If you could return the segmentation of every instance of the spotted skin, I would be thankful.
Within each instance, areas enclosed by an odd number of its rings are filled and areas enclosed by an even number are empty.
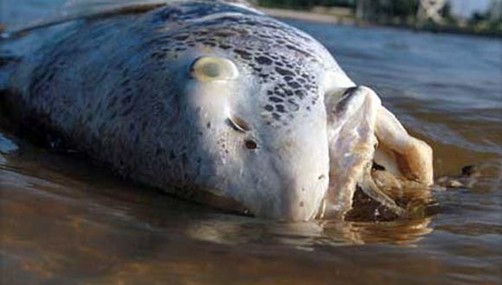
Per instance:
[[[107,165],[125,177],[194,200],[207,202],[207,192],[235,200],[258,216],[302,220],[314,218],[328,186],[329,159],[324,98],[327,88],[324,78],[328,72],[346,76],[326,49],[309,35],[249,8],[222,1],[172,1],[164,6],[145,13],[122,15],[69,23],[33,53],[25,57],[10,79],[11,95],[1,98],[27,129],[33,126],[57,137],[64,145],[87,154],[94,160]],[[239,78],[224,85],[197,83],[189,75],[193,62],[204,56],[225,58],[234,63],[239,73]],[[223,100],[221,109],[212,101]],[[227,104],[232,114],[223,114]],[[235,124],[246,126],[236,132]],[[283,193],[292,187],[297,192]],[[228,120],[235,126],[229,127]]]
[[[182,21],[181,27],[150,40],[152,44],[162,46],[161,50],[155,51],[151,56],[160,61],[168,57],[173,53],[185,51],[191,48],[203,49],[207,48],[232,58],[260,79],[259,83],[270,88],[263,93],[267,96],[263,108],[271,119],[287,123],[296,112],[301,112],[299,101],[309,101],[309,104],[302,103],[307,110],[319,100],[319,77],[315,72],[309,72],[305,67],[309,65],[319,65],[325,70],[333,69],[337,71],[338,67],[324,47],[309,36],[298,30],[285,25],[273,19],[255,12],[222,4],[199,3],[182,5],[175,9],[168,9],[159,12],[154,17],[155,21],[160,21],[162,30],[166,21],[173,22]],[[210,17],[209,21],[203,18]]]

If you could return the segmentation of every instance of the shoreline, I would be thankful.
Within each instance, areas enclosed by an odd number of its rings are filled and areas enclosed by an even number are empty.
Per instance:
[[[497,31],[477,31],[467,28],[448,26],[427,27],[417,28],[416,26],[407,24],[378,23],[359,20],[353,17],[341,16],[334,14],[330,14],[308,11],[263,7],[258,6],[257,9],[262,12],[272,17],[277,18],[308,21],[313,22],[338,25],[347,25],[363,27],[382,27],[408,30],[416,32],[425,32],[439,34],[447,34],[462,35],[475,36],[489,38],[502,38],[502,33]]]
[[[344,17],[340,17],[336,15],[330,14],[325,14],[313,12],[285,9],[274,8],[262,7],[257,7],[258,10],[272,17],[290,19],[301,20],[321,23],[334,24],[339,24],[356,25],[356,19],[353,19]]]

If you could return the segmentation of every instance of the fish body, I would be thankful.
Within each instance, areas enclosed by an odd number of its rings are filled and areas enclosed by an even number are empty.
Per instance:
[[[381,152],[382,163],[395,167],[395,175],[409,175],[410,169],[398,164],[400,151],[393,151],[414,140],[401,128],[396,135],[394,126],[403,127],[382,105],[371,89],[357,86],[342,70],[328,51],[316,40],[306,33],[267,16],[254,9],[228,1],[169,1],[164,4],[138,13],[126,13],[69,21],[43,40],[36,49],[11,66],[1,85],[5,91],[0,99],[5,110],[23,128],[50,134],[51,140],[83,153],[130,179],[183,197],[219,207],[237,209],[261,217],[289,220],[308,220],[328,211],[346,213],[357,185],[365,185],[366,175],[375,155],[375,146],[382,141],[389,151]],[[410,162],[431,159],[420,152],[404,158]],[[429,170],[420,165],[417,171],[426,173],[424,177],[407,177],[428,183]],[[377,125],[386,134],[386,138],[378,138]]]

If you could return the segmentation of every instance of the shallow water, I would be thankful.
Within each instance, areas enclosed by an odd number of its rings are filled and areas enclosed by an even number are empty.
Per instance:
[[[465,164],[480,164],[483,175],[473,188],[433,192],[439,204],[439,213],[431,217],[387,223],[319,222],[292,224],[273,222],[222,213],[175,199],[156,191],[122,181],[107,171],[75,157],[55,154],[28,144],[4,132],[0,134],[0,278],[1,284],[236,284],[442,284],[502,284],[502,41],[475,37],[440,35],[379,28],[361,28],[288,21],[312,34],[328,46],[342,66],[355,81],[376,88],[383,101],[413,133],[429,142],[434,148],[436,176],[456,173]],[[2,21],[28,19],[41,14],[56,2],[31,0],[24,6],[7,5],[8,9],[2,9]]]

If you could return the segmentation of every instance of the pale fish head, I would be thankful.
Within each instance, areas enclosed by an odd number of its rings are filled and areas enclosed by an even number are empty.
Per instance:
[[[206,14],[204,9],[193,10],[198,16],[191,20],[182,19],[186,26],[166,25],[160,19],[179,16],[175,13],[155,13],[151,16],[159,23],[147,47],[150,70],[161,70],[161,73],[148,73],[151,91],[175,94],[165,106],[178,106],[170,111],[177,116],[161,122],[160,132],[153,138],[171,157],[169,162],[161,161],[151,166],[169,168],[164,176],[152,178],[158,186],[173,185],[195,189],[191,198],[209,204],[243,208],[256,216],[284,220],[300,221],[312,219],[319,213],[325,201],[338,196],[327,192],[333,177],[343,177],[343,170],[361,169],[360,164],[348,162],[346,156],[357,152],[357,140],[351,141],[350,136],[354,131],[372,141],[376,136],[379,100],[373,96],[366,97],[372,100],[369,108],[357,106],[366,106],[365,100],[347,100],[342,106],[360,110],[341,114],[341,120],[333,120],[332,103],[339,104],[340,94],[325,102],[325,94],[339,91],[354,86],[324,47],[308,35],[277,21],[251,11],[217,6],[224,12]],[[345,191],[348,187],[336,187],[343,197],[351,197],[354,190]],[[372,142],[370,150],[365,152],[364,161],[370,163],[374,155]],[[355,183],[343,184],[355,186],[365,177],[356,170]],[[197,198],[202,193],[212,193],[212,198],[203,195]],[[230,200],[236,203],[221,203],[221,200]],[[337,148],[341,144],[349,147]],[[151,29],[143,34],[150,35]]]
[[[238,202],[256,216],[286,220],[310,220],[316,215],[325,196],[329,178],[329,157],[327,140],[326,117],[321,81],[322,69],[305,62],[296,69],[285,67],[278,71],[273,67],[266,73],[274,79],[265,82],[248,66],[235,59],[212,55],[206,55],[194,59],[191,67],[186,89],[189,109],[194,110],[196,128],[199,130],[204,170],[199,173],[197,180],[201,187],[221,197],[228,197]],[[302,75],[309,76],[305,80],[297,81]]]
[[[326,110],[324,102],[324,78],[327,70],[339,68],[330,54],[313,38],[289,26],[250,10],[205,3],[211,6],[210,13],[198,6],[194,11],[198,16],[191,19],[183,19],[186,27],[160,23],[154,39],[147,40],[158,45],[153,65],[167,67],[151,68],[165,70],[160,79],[153,79],[170,88],[163,91],[176,93],[175,105],[179,106],[176,125],[170,129],[177,137],[162,139],[168,149],[183,153],[175,156],[169,165],[180,165],[164,178],[165,185],[179,179],[177,185],[186,185],[197,189],[190,198],[206,203],[242,208],[257,216],[282,220],[304,221],[314,218],[318,212],[327,191],[329,178],[329,159]],[[178,14],[160,13],[152,15],[155,19],[178,16]],[[237,203],[227,203],[220,200],[231,200]],[[207,197],[202,193],[211,193],[213,197]],[[179,172],[183,173],[182,178],[177,177]]]

